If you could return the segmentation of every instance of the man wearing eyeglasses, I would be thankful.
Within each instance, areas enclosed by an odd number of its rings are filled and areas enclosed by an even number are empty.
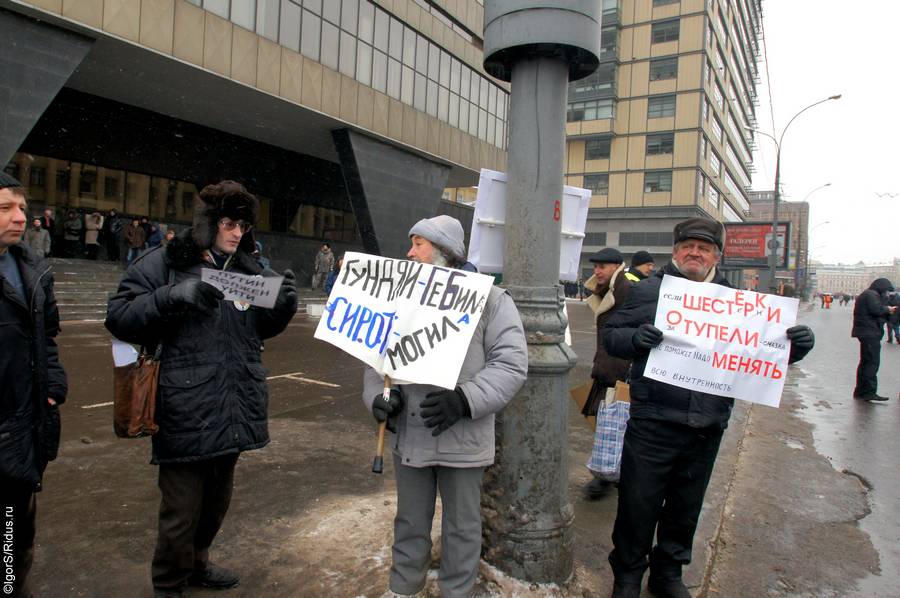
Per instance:
[[[265,310],[239,301],[225,301],[220,290],[200,280],[201,268],[213,268],[246,274],[271,276],[276,273],[263,269],[252,255],[255,245],[252,230],[257,220],[258,200],[237,182],[225,181],[205,187],[195,199],[193,225],[163,247],[152,249],[138,257],[126,272],[116,294],[109,300],[106,327],[119,339],[153,349],[162,342],[156,413],[159,430],[153,437],[151,462],[159,465],[160,504],[158,538],[152,566],[153,586],[157,597],[181,596],[185,585],[222,589],[239,585],[239,574],[209,562],[208,552],[226,514],[231,497],[234,469],[240,452],[268,445],[266,372],[260,361],[261,342],[282,332],[298,309],[294,273],[287,269],[274,308]]]
[[[672,260],[654,275],[632,287],[624,304],[605,324],[603,342],[609,355],[632,360],[630,417],[624,438],[618,496],[618,508],[612,537],[614,548],[609,557],[615,580],[612,598],[639,598],[644,571],[650,568],[648,588],[653,596],[669,598],[690,598],[690,594],[682,580],[682,568],[690,562],[693,538],[721,439],[733,408],[733,398],[698,392],[643,377],[650,351],[662,342],[664,333],[654,326],[660,289],[664,274],[694,281],[730,286],[718,268],[725,237],[724,227],[719,222],[704,218],[692,218],[675,225]],[[814,346],[814,335],[807,325],[798,325],[787,329],[787,338],[791,341],[790,362],[800,361]]]

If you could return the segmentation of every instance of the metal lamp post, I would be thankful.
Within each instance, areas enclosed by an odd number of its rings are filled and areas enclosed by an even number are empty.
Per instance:
[[[836,94],[807,106],[795,114],[787,123],[778,139],[767,133],[748,127],[748,129],[772,139],[776,145],[776,165],[773,200],[772,237],[769,243],[770,254],[769,259],[769,292],[775,294],[777,290],[776,272],[778,252],[778,234],[778,204],[780,197],[780,163],[782,142],[789,127],[800,114],[818,105],[831,100],[837,100],[841,98],[841,94]]]
[[[797,259],[797,265],[795,272],[794,286],[797,291],[805,290],[807,282],[808,272],[808,252],[805,245],[801,247],[803,231],[802,226],[798,232]],[[814,188],[805,195],[800,203],[806,202],[809,197],[816,192],[824,188],[832,186],[830,182]],[[807,238],[815,227],[806,230]],[[799,274],[802,265],[803,274],[802,281]],[[820,226],[823,222],[815,226]],[[800,220],[801,226],[803,221]]]

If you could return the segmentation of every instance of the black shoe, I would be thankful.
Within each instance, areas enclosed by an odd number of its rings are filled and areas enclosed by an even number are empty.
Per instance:
[[[611,598],[639,598],[641,591],[641,585],[633,583],[615,582],[612,591]]]
[[[238,585],[240,580],[239,575],[232,571],[216,565],[211,564],[207,564],[204,569],[194,572],[188,581],[188,585],[198,587],[203,587],[215,589],[225,589],[232,588]]]
[[[615,487],[614,483],[599,478],[595,478],[585,486],[584,491],[585,494],[588,499],[598,499],[606,496]]]
[[[863,396],[861,399],[867,401],[888,401],[889,399],[888,397],[884,397],[873,393],[873,394]]]
[[[658,598],[692,598],[691,594],[681,579],[669,580],[658,579],[651,576],[648,581],[648,588],[649,592]]]

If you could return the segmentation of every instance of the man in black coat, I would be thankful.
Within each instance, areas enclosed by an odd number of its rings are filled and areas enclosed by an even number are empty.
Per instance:
[[[134,260],[126,272],[116,294],[109,300],[106,327],[119,339],[152,349],[162,342],[156,412],[159,430],[152,438],[152,463],[159,465],[159,486],[162,495],[157,546],[151,567],[155,596],[181,596],[186,585],[220,588],[234,587],[240,580],[236,573],[209,563],[208,550],[226,514],[232,493],[234,469],[240,452],[268,445],[266,372],[260,360],[262,341],[282,332],[298,309],[294,273],[287,269],[274,308],[264,309],[239,301],[225,301],[219,289],[201,281],[201,268],[216,269],[251,275],[275,275],[273,271],[264,271],[252,256],[254,241],[251,231],[257,220],[258,200],[241,185],[231,180],[205,187],[195,199],[193,226],[164,246],[151,249]]]
[[[681,578],[682,567],[690,562],[693,537],[721,439],[731,414],[734,399],[690,390],[647,378],[643,375],[650,350],[662,341],[663,333],[654,324],[660,288],[664,275],[682,277],[694,281],[730,286],[717,268],[724,242],[724,229],[719,222],[702,218],[692,218],[675,225],[672,260],[653,276],[632,287],[625,303],[608,321],[604,330],[604,344],[609,354],[632,360],[630,421],[626,430],[622,457],[617,516],[612,537],[614,548],[609,557],[615,580],[613,598],[639,598],[644,571],[650,567],[649,590],[657,597],[691,598]],[[791,341],[790,362],[798,361],[812,349],[814,342],[812,330],[799,324],[786,330]],[[654,529],[658,543],[653,547]]]
[[[887,293],[893,291],[893,286],[887,278],[879,278],[871,283],[870,287],[858,296],[854,307],[852,337],[857,338],[860,344],[860,361],[857,369],[856,384],[852,395],[856,399],[870,401],[885,401],[889,398],[877,395],[877,374],[880,363],[880,342],[883,335],[884,324],[897,308],[886,305]]]
[[[5,521],[12,521],[11,563],[4,562],[4,595],[31,596],[26,580],[32,563],[35,532],[36,492],[41,489],[43,473],[48,462],[56,457],[60,433],[58,405],[65,401],[67,390],[66,375],[59,361],[55,338],[59,331],[59,315],[53,291],[53,279],[48,262],[19,242],[24,232],[27,208],[24,187],[15,179],[0,170],[0,348],[0,487],[0,511]]]

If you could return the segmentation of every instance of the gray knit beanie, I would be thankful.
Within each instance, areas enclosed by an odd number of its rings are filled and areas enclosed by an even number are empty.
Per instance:
[[[465,261],[464,231],[460,222],[456,219],[447,215],[440,215],[435,217],[418,221],[409,231],[409,236],[418,235],[448,251],[457,259]]]

